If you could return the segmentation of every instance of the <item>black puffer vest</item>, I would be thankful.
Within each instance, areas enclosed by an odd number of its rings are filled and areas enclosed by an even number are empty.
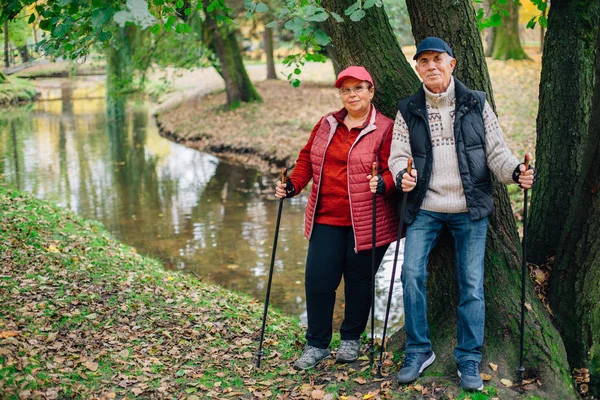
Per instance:
[[[485,104],[486,96],[484,92],[470,90],[455,77],[456,101],[454,128],[455,144],[462,183],[466,199],[467,206],[472,220],[482,219],[490,215],[493,209],[493,184],[491,174],[487,164],[483,109]],[[408,127],[412,157],[414,162],[413,166],[418,170],[417,186],[409,194],[404,220],[408,224],[412,223],[422,203],[429,186],[433,161],[430,129],[428,120],[425,93],[422,87],[415,94],[399,102],[398,107]]]

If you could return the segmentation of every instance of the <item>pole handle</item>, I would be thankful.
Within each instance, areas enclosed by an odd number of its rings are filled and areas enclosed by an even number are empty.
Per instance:
[[[282,183],[285,184],[287,180],[287,174],[286,176],[287,170],[286,168],[283,168],[281,172],[282,177],[281,180]]]
[[[412,169],[412,167],[413,159],[411,158],[408,159],[407,168],[407,172],[410,176],[411,175]]]
[[[531,158],[529,153],[526,153],[524,157],[524,164],[527,171],[529,168],[530,160]]]
[[[374,161],[372,164],[372,171],[371,176],[373,177],[377,176],[377,163]]]

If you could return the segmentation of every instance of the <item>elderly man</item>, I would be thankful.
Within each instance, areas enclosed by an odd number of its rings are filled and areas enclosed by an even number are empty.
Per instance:
[[[458,342],[454,352],[462,387],[469,390],[482,390],[483,384],[479,371],[484,332],[484,257],[488,217],[493,210],[492,173],[504,184],[516,182],[523,188],[531,188],[534,182],[534,169],[527,170],[511,153],[505,143],[496,117],[483,92],[470,90],[452,75],[456,62],[451,47],[439,37],[428,37],[420,43],[415,54],[416,70],[424,84],[414,95],[399,102],[399,110],[395,123],[389,166],[399,188],[409,196],[404,219],[407,226],[402,278],[407,340],[405,360],[398,375],[398,381],[403,384],[413,381],[436,359],[431,346],[427,314],[426,287],[428,257],[443,227],[447,227],[453,237],[459,292],[457,319]],[[409,157],[414,159],[414,168],[409,176],[406,168]]]

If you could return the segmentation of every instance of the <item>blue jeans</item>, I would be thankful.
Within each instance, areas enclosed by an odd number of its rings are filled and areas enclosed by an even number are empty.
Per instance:
[[[405,312],[405,329],[407,336],[406,352],[427,352],[431,350],[430,332],[427,317],[426,283],[429,254],[435,245],[444,226],[448,228],[453,238],[456,263],[456,275],[459,292],[459,303],[457,313],[457,327],[458,343],[453,353],[457,362],[469,360],[481,362],[481,350],[483,342],[485,312],[484,293],[484,258],[488,218],[472,221],[468,213],[449,214],[420,210],[412,224],[407,227],[402,272],[403,296]]]

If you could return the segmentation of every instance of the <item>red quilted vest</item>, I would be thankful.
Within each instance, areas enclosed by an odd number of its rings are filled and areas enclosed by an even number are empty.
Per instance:
[[[372,195],[366,176],[370,174],[373,161],[378,162],[378,154],[387,132],[391,132],[393,121],[378,112],[373,108],[369,122],[360,132],[349,152],[348,159],[348,190],[350,197],[351,218],[355,236],[356,252],[372,248]],[[310,157],[312,166],[313,180],[312,190],[309,196],[305,214],[305,237],[310,240],[314,223],[315,212],[318,200],[322,169],[325,159],[325,153],[337,129],[338,121],[330,114],[322,118],[320,127],[316,134],[311,148]],[[377,214],[376,247],[386,245],[396,240],[398,232],[398,219],[393,196],[377,195]]]

